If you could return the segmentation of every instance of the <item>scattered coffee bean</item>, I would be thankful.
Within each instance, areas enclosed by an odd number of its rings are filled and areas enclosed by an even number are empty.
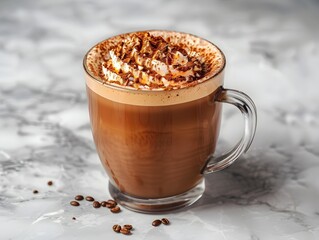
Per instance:
[[[79,206],[80,205],[79,202],[75,201],[71,201],[70,204],[73,206]]]
[[[53,185],[53,181],[49,181],[48,180],[47,185],[52,186]]]
[[[131,231],[129,229],[125,228],[121,228],[120,230],[120,234],[121,233],[125,235],[130,235],[131,233]]]
[[[126,224],[122,227],[127,229],[129,230],[132,230],[133,228],[133,226],[128,224]]]
[[[108,200],[105,205],[106,205],[107,208],[114,208],[117,204],[118,203],[113,200]]]
[[[109,199],[107,202],[116,206],[117,204],[117,202],[113,200]]]
[[[115,232],[119,233],[121,229],[121,226],[117,224],[113,226],[113,228],[114,232]]]
[[[105,203],[105,207],[110,208],[114,208],[116,206],[113,204],[111,204],[107,202]]]
[[[75,195],[75,200],[80,201],[81,201],[85,198],[81,195],[77,195],[76,197]]]
[[[88,201],[93,202],[94,200],[94,198],[90,196],[86,196],[85,200],[86,199]]]
[[[74,217],[71,218],[74,220],[76,220],[76,218]]]
[[[169,225],[170,223],[168,219],[166,218],[162,218],[161,221],[164,225]]]
[[[93,203],[93,207],[96,208],[100,208],[101,206],[101,205],[98,201],[94,201]]]
[[[116,206],[112,208],[109,210],[113,213],[119,213],[121,210],[119,206]]]
[[[159,225],[163,222],[161,220],[157,219],[153,221],[152,224],[154,227],[160,226]]]
[[[33,194],[38,194],[39,193],[38,190],[33,190]]]
[[[102,201],[101,204],[102,207],[106,207],[107,203],[106,201]]]

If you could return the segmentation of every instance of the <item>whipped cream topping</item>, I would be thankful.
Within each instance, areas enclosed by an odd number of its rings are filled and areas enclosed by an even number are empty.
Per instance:
[[[187,46],[180,46],[165,40],[160,36],[154,36],[147,32],[140,32],[132,35],[128,35],[115,45],[108,48],[104,47],[100,48],[100,55],[103,51],[102,72],[98,75],[105,81],[111,83],[138,89],[174,89],[179,88],[186,83],[188,84],[202,78],[206,72],[206,67],[202,60],[200,54],[187,48]]]
[[[179,89],[196,85],[209,79],[216,74],[221,71],[224,65],[224,57],[217,47],[205,40],[189,34],[183,33],[164,31],[153,31],[127,33],[110,38],[101,42],[96,45],[88,52],[85,63],[90,74],[103,84],[114,85],[130,89],[153,90],[166,90]]]

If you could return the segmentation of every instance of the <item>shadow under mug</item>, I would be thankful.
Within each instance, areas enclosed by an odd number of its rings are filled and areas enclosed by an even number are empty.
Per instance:
[[[112,197],[119,203],[129,209],[140,212],[159,212],[171,210],[190,205],[201,197],[205,189],[204,175],[221,170],[229,166],[243,153],[247,151],[254,137],[256,126],[256,109],[252,100],[244,93],[238,91],[223,88],[225,61],[224,54],[213,44],[203,39],[190,34],[166,31],[149,31],[153,34],[168,37],[177,36],[195,42],[209,51],[218,51],[222,57],[222,65],[219,71],[212,75],[208,75],[205,81],[190,87],[167,91],[149,91],[135,90],[104,83],[89,70],[88,59],[92,54],[94,47],[84,56],[84,65],[91,125],[96,148],[102,163],[109,177],[109,190]],[[213,156],[218,137],[221,118],[221,103],[228,103],[237,107],[244,116],[244,134],[238,143],[228,152],[220,156]]]

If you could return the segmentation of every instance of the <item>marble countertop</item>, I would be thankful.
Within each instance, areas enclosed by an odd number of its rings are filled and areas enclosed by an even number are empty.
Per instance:
[[[312,0],[255,1],[251,0],[235,1],[172,1],[164,0],[144,1],[140,0],[80,1],[61,0],[51,1],[31,1],[5,0],[0,2],[0,223],[0,239],[20,240],[57,239],[163,239],[283,240],[319,240],[319,115],[318,72],[319,60],[318,1]],[[116,215],[102,209],[95,209],[84,204],[77,209],[68,204],[75,194],[91,195],[99,199],[108,199],[107,177],[102,168],[95,150],[90,129],[82,65],[82,59],[86,51],[95,43],[105,38],[118,33],[143,29],[167,29],[189,32],[211,40],[221,47],[226,54],[228,61],[225,87],[238,89],[245,92],[253,98],[257,106],[259,117],[256,138],[249,152],[226,170],[207,176],[207,189],[201,200],[191,207],[180,211],[163,215],[144,215],[125,210]],[[240,135],[242,130],[237,123],[241,118],[235,109],[224,107],[220,150],[232,145]],[[111,229],[114,223],[132,223],[136,228],[132,236],[116,235]],[[164,216],[172,221],[171,226],[155,228],[150,225],[153,219]],[[49,180],[53,181],[53,186],[46,185]],[[38,190],[39,194],[33,194],[34,189]]]

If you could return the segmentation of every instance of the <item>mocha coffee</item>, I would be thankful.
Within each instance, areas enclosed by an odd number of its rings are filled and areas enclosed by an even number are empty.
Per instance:
[[[220,51],[215,46],[204,40],[188,34],[160,31],[151,31],[125,34],[108,39],[98,44],[90,50],[86,58],[85,66],[87,71],[86,80],[90,115],[94,139],[100,159],[110,178],[111,184],[122,192],[131,196],[143,198],[160,198],[172,196],[188,191],[201,182],[203,177],[200,173],[209,155],[214,152],[219,130],[221,105],[213,99],[216,92],[222,84],[224,59]],[[215,76],[214,81],[207,81]]]

